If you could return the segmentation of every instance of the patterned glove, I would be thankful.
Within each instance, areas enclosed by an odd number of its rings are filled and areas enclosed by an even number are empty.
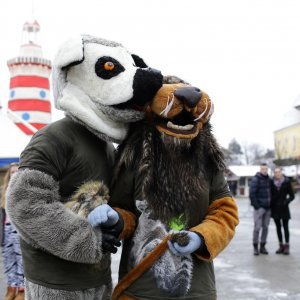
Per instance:
[[[188,236],[189,240],[188,244],[185,246],[181,246],[176,242],[172,243],[171,241],[168,241],[168,245],[171,252],[175,255],[182,256],[187,255],[192,253],[201,247],[202,241],[199,235],[194,232],[188,231],[182,231],[180,232],[185,232]]]

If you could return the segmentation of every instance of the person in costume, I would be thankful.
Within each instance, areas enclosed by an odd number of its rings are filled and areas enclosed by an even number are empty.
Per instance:
[[[210,117],[213,111],[213,105],[207,94],[199,89],[189,85],[174,76],[164,78],[164,83],[146,109],[146,119],[132,125],[127,138],[119,147],[111,195],[110,205],[121,208],[134,213],[138,219],[135,233],[124,241],[119,273],[120,280],[113,293],[112,300],[141,299],[179,299],[216,300],[216,293],[213,260],[228,244],[234,235],[238,220],[237,206],[230,192],[224,176],[225,167],[222,152],[211,132]]]
[[[106,204],[106,191],[110,184],[114,159],[114,148],[112,142],[120,142],[127,136],[129,123],[141,119],[145,115],[139,110],[143,103],[151,99],[162,84],[161,72],[147,67],[141,58],[128,52],[121,44],[88,35],[83,35],[66,41],[58,51],[54,61],[53,76],[52,80],[56,107],[64,111],[66,117],[45,127],[36,133],[21,155],[19,172],[11,181],[7,193],[7,211],[14,225],[20,233],[25,275],[25,292],[27,300],[47,299],[71,300],[110,299],[111,289],[110,252],[115,252],[120,243],[117,239],[134,228],[134,217],[127,212],[120,210],[116,211]],[[90,185],[99,189],[93,194],[88,192],[90,197],[96,197],[101,205],[95,207],[88,205],[79,211],[73,201],[75,197],[82,204],[86,200],[85,193],[90,189]],[[110,233],[105,233],[99,227],[100,222]]]

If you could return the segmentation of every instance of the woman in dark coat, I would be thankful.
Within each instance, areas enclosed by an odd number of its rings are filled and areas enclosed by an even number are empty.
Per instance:
[[[271,217],[274,219],[276,226],[279,243],[279,249],[275,252],[278,254],[289,254],[289,229],[288,224],[290,217],[289,204],[294,198],[294,193],[291,184],[290,180],[282,174],[281,168],[275,168],[274,173],[274,177],[271,183]],[[283,226],[285,239],[286,244],[283,244],[283,240],[281,228]]]

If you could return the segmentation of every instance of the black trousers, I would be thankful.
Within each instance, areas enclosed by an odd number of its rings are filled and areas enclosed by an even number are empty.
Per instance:
[[[278,239],[280,243],[283,243],[282,231],[281,229],[283,226],[284,231],[285,241],[287,243],[289,243],[289,229],[288,225],[289,219],[274,219],[274,220],[276,227]]]

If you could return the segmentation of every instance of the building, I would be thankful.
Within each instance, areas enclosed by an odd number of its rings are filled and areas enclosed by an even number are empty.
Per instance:
[[[36,20],[32,22],[26,22],[23,27],[22,42],[18,56],[8,60],[7,64],[10,72],[10,86],[8,103],[5,109],[0,106],[0,137],[1,141],[0,154],[0,184],[1,186],[3,176],[7,168],[10,163],[19,161],[20,154],[28,143],[32,135],[40,129],[51,122],[51,112],[50,95],[49,78],[51,70],[51,61],[43,58],[41,46],[37,42],[37,37],[40,30],[40,26]]]
[[[274,164],[281,166],[289,166],[293,165],[298,166],[300,163],[300,94],[296,99],[292,107],[283,117],[278,127],[279,129],[274,132],[275,146],[275,159]]]
[[[228,166],[225,173],[226,174],[226,178],[231,191],[232,192],[234,196],[243,197],[249,197],[249,188],[251,181],[252,177],[260,170],[260,166],[258,165],[251,166],[247,165],[241,165],[237,166]]]
[[[9,59],[7,63],[11,75],[10,82],[10,90],[7,110],[12,121],[27,135],[32,135],[38,130],[51,122],[51,112],[50,93],[49,78],[51,71],[51,61],[43,58],[42,51],[42,47],[38,43],[38,33],[40,30],[40,26],[37,21],[32,22],[26,22],[23,26],[22,43],[20,47],[19,56]]]

